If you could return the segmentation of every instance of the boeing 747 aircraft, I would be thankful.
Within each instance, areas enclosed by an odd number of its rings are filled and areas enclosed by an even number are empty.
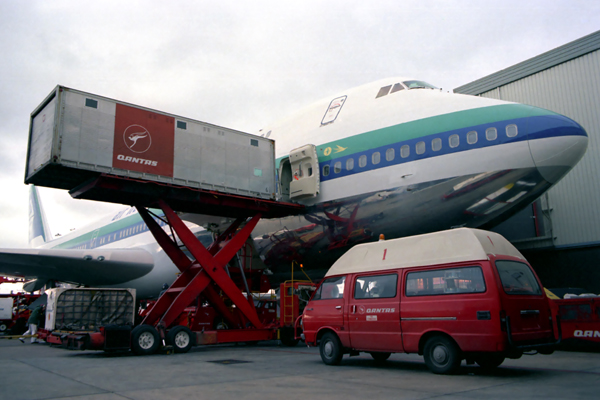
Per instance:
[[[261,220],[252,233],[254,253],[261,267],[267,267],[275,274],[273,282],[289,278],[291,261],[302,263],[316,279],[320,277],[334,261],[354,244],[375,240],[383,233],[387,239],[458,227],[490,228],[527,206],[561,179],[582,158],[589,140],[584,129],[571,119],[547,110],[521,104],[444,92],[423,81],[403,78],[391,78],[352,89],[324,99],[300,111],[293,116],[262,129],[258,134],[276,140],[279,199],[305,204],[303,214],[279,219]],[[156,296],[164,283],[172,283],[178,271],[154,240],[134,207],[71,234],[51,240],[37,194],[34,188],[31,193],[30,236],[32,249],[5,249],[0,252],[0,273],[38,279],[27,288],[38,288],[50,279],[93,286],[135,287],[141,299]],[[210,234],[196,225],[194,231],[203,242],[211,241]],[[182,217],[191,222],[202,221],[196,215]]]

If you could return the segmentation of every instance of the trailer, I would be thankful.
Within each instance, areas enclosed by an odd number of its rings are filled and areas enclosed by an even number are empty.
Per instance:
[[[594,295],[587,295],[580,296],[575,295],[562,299],[550,299],[549,301],[553,314],[560,316],[563,334],[563,347],[598,349],[600,348],[600,296]]]
[[[46,291],[47,299],[44,328],[39,330],[38,338],[52,344],[60,344],[68,348],[105,350],[110,351],[129,349],[129,333],[135,324],[136,310],[136,303],[135,290],[131,289],[87,288],[54,288]]]
[[[60,345],[68,349],[79,350],[102,350],[108,352],[130,350],[139,355],[149,354],[160,349],[167,352],[183,353],[200,344],[204,345],[233,342],[255,343],[260,340],[280,339],[285,346],[295,346],[298,342],[293,329],[293,324],[317,285],[307,282],[295,282],[281,283],[280,295],[270,294],[251,294],[250,298],[254,303],[258,317],[267,333],[246,331],[230,324],[222,315],[201,296],[181,312],[166,332],[165,341],[156,340],[149,326],[136,325],[136,321],[140,316],[144,320],[158,302],[153,301],[146,304],[139,314],[136,306],[135,291],[131,289],[85,288],[49,289],[44,329],[40,329],[39,338],[49,343]],[[230,306],[229,311],[234,315],[239,315],[236,307]],[[237,332],[226,332],[231,328],[236,328]]]

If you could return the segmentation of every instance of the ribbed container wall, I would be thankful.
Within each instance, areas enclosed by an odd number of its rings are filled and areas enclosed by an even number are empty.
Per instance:
[[[483,93],[480,96],[527,104],[551,110],[573,119],[585,128],[589,137],[588,149],[582,160],[561,180],[548,192],[554,238],[556,247],[567,247],[583,245],[600,244],[600,51],[595,51],[526,77]]]

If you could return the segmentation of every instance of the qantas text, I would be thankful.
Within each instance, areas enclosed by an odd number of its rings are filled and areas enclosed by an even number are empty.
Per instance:
[[[153,166],[157,166],[158,162],[150,160],[139,158],[129,156],[125,156],[120,154],[116,156],[118,160],[129,162],[140,164]]]

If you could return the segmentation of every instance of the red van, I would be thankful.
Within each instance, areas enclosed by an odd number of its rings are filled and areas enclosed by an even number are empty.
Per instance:
[[[466,228],[358,245],[352,248],[331,267],[306,307],[302,316],[303,336],[309,346],[319,345],[322,361],[329,365],[339,364],[344,354],[356,355],[366,351],[377,361],[384,361],[393,353],[417,353],[423,355],[427,366],[434,373],[452,373],[458,369],[463,359],[486,368],[498,367],[506,357],[519,358],[525,351],[534,350],[549,355],[560,338],[560,323],[552,319],[549,301],[537,276],[520,252],[502,236],[492,232]]]

